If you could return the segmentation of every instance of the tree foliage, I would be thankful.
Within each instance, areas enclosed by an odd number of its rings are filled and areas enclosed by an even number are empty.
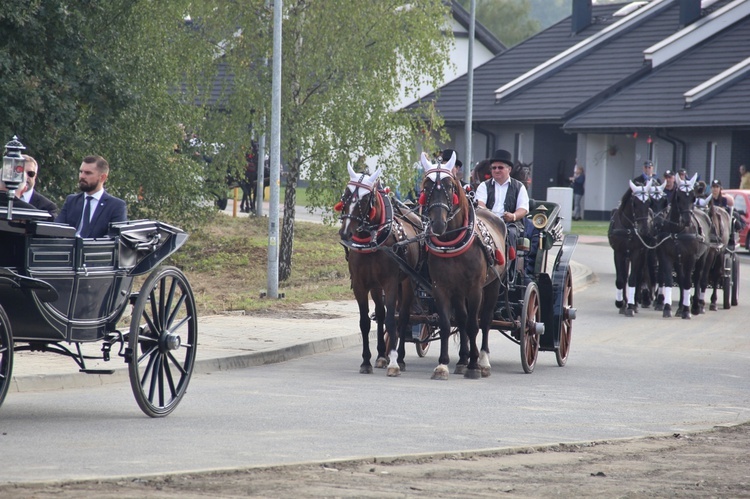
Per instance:
[[[297,184],[302,174],[310,181],[309,197],[312,207],[332,207],[349,179],[345,166],[360,156],[379,156],[392,178],[405,178],[416,157],[417,140],[431,141],[434,126],[440,123],[428,109],[416,114],[393,111],[403,89],[413,94],[423,81],[436,86],[442,79],[452,40],[443,31],[451,12],[441,0],[416,0],[406,3],[400,0],[361,1],[331,0],[324,2],[305,0],[285,0],[284,5],[282,71],[281,153],[286,181],[284,216],[281,234],[279,279],[284,280],[290,275]],[[256,134],[266,130],[270,115],[271,62],[265,59],[271,56],[272,26],[270,12],[264,10],[262,0],[239,3],[227,2],[222,14],[239,28],[228,43],[225,58],[233,76],[231,90],[226,96],[230,113],[214,123],[225,137],[234,136],[234,144],[250,144],[249,123]],[[206,27],[207,32],[214,32],[230,22],[216,17],[206,21],[220,24]]]
[[[173,152],[181,137],[179,123],[200,123],[201,109],[193,106],[199,71],[211,64],[211,45],[198,40],[182,20],[190,3],[182,0],[143,1],[133,0],[111,0],[105,3],[86,0],[4,0],[0,17],[0,140],[6,141],[16,133],[40,165],[40,190],[59,202],[77,187],[77,173],[82,157],[89,154],[100,154],[108,160],[112,168],[107,189],[128,200],[130,217],[151,217],[177,222],[191,222],[199,213],[196,204],[201,192],[201,178],[205,176],[205,165]],[[174,91],[182,81],[185,92]]]
[[[476,0],[476,19],[490,31],[507,46],[512,46],[531,36],[540,30],[540,25],[538,21],[531,17],[531,0]],[[459,0],[460,4],[468,11],[472,0]],[[543,0],[547,2],[551,0]]]

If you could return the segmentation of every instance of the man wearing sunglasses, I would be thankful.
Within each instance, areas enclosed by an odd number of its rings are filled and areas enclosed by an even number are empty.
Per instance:
[[[36,161],[33,157],[24,154],[23,157],[25,161],[26,184],[21,191],[21,199],[40,210],[46,211],[51,215],[53,220],[57,216],[58,208],[56,204],[44,196],[38,193],[35,189],[35,184],[38,172],[38,165]]]
[[[515,248],[519,232],[523,235],[524,227],[524,217],[529,213],[529,197],[526,188],[522,182],[510,177],[513,161],[510,152],[501,149],[495,151],[490,160],[490,165],[492,178],[482,183],[477,187],[476,198],[479,206],[489,209],[504,220],[508,228],[508,243],[509,247]]]

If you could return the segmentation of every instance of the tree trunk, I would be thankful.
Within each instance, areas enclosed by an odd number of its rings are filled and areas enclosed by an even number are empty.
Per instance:
[[[296,192],[299,170],[296,159],[294,165],[290,169],[286,184],[283,218],[280,241],[279,268],[279,281],[285,281],[290,277],[292,268],[292,257],[294,237]]]

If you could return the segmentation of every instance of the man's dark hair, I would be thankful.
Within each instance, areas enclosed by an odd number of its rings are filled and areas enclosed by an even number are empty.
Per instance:
[[[96,155],[87,156],[83,159],[83,163],[90,164],[95,164],[100,173],[109,173],[109,165],[107,161],[103,157]]]

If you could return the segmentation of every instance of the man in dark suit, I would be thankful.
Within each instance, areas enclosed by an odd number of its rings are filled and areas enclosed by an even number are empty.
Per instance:
[[[7,208],[8,204],[9,197],[9,193],[6,186],[4,182],[0,181],[0,208]],[[36,209],[35,207],[25,202],[21,199],[15,195],[13,204],[14,208]]]
[[[51,215],[53,220],[58,215],[58,208],[56,204],[44,196],[38,193],[35,189],[35,183],[38,177],[38,165],[36,161],[33,157],[24,154],[25,163],[26,181],[25,187],[21,191],[20,199],[32,205],[37,209],[46,211]]]
[[[79,186],[81,193],[69,195],[55,221],[67,224],[77,228],[77,234],[84,238],[96,238],[105,237],[108,233],[110,223],[127,221],[127,209],[124,201],[108,194],[104,189],[104,184],[108,176],[109,170],[108,162],[100,156],[87,156],[82,162],[79,172]]]

